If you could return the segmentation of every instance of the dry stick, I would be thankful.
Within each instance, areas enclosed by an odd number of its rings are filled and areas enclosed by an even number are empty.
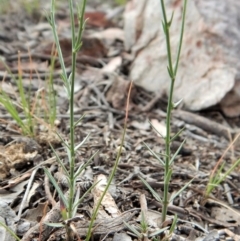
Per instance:
[[[198,211],[192,209],[184,208],[179,207],[174,205],[169,205],[168,210],[173,213],[176,214],[194,217],[196,219],[200,222],[203,220],[207,221],[207,222],[229,228],[232,227],[237,227],[238,225],[239,224],[232,223],[228,223],[223,221],[217,220],[213,218],[207,216]],[[157,207],[162,208],[162,204],[161,203],[154,200],[150,203],[154,204]],[[184,221],[184,220],[179,219],[179,220]],[[232,208],[231,210],[233,210]],[[185,219],[186,221],[186,218]]]
[[[239,241],[240,239],[240,235],[238,235],[234,233],[230,230],[225,228],[223,231],[230,237],[235,241]]]
[[[134,217],[139,211],[138,207],[134,209],[123,212],[120,216],[113,218],[108,218],[103,221],[101,220],[96,220],[94,226],[94,234],[97,235],[106,235],[106,233],[116,233],[122,231],[125,227],[123,221],[128,222],[134,219]],[[77,233],[81,235],[82,236],[86,236],[90,222],[88,221],[80,221],[75,223],[75,226],[77,230]],[[58,230],[52,234],[52,236],[59,237],[63,236],[65,234],[65,230],[64,229],[60,229]],[[50,241],[51,239],[51,235],[48,240]]]
[[[47,213],[45,217],[41,220],[41,224],[39,223],[29,229],[24,235],[21,241],[31,241],[35,238],[39,237],[40,232],[41,230],[41,239],[45,241],[49,236],[50,235],[53,228],[44,223],[46,222],[50,223],[54,223],[59,222],[60,218],[61,220],[60,206],[60,202],[58,202],[51,210],[51,211]]]
[[[39,233],[39,237],[38,241],[41,241],[42,239],[43,224],[43,220],[46,215],[49,202],[50,201],[47,201],[44,206],[42,214],[42,217],[40,221]]]
[[[50,190],[49,179],[47,175],[45,175],[44,180],[44,187],[47,198],[50,202],[52,206],[55,206],[56,204],[56,202],[53,197]],[[50,167],[49,172],[52,172],[51,168]]]
[[[27,188],[24,195],[22,202],[19,209],[18,216],[19,220],[21,217],[21,216],[24,205],[26,202],[30,189],[31,186],[36,173],[38,169],[37,167],[32,173],[31,177],[28,183]]]
[[[223,136],[225,139],[230,140],[230,134],[234,133],[234,131],[221,124],[217,123],[206,118],[189,112],[180,110],[174,110],[172,115],[190,124],[196,125],[197,126],[208,132],[215,134],[221,137]]]

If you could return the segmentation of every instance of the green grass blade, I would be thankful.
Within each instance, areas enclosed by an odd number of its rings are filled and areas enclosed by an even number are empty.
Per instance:
[[[225,180],[228,175],[240,164],[240,159],[239,159],[227,170],[226,174],[225,172],[221,178],[219,178],[219,181],[217,183],[218,186],[223,180]]]
[[[74,148],[75,151],[82,147],[88,139],[90,135],[90,132],[83,140],[83,141],[76,146]]]
[[[82,121],[85,116],[86,115],[82,115],[74,124],[74,129],[78,124],[78,123]]]
[[[135,235],[136,235],[137,238],[138,236],[139,240],[142,236],[141,233],[138,232],[136,228],[131,225],[130,225],[124,221],[123,220],[124,225]]]
[[[8,98],[4,92],[2,92],[2,96],[0,93],[0,101],[6,110],[12,117],[16,122],[22,130],[23,134],[28,135],[32,134],[31,133],[28,127],[22,120],[19,115],[19,114],[12,101]]]
[[[77,191],[76,192],[74,201],[72,209],[73,209],[72,215],[74,218],[77,212],[78,205],[76,205],[78,202],[80,194],[80,186],[77,186]]]
[[[16,235],[14,231],[2,222],[0,220],[0,226],[4,227],[7,231],[8,232],[9,232],[11,236],[15,238],[16,240],[21,241],[21,239]]]
[[[61,135],[57,132],[56,133],[60,139],[62,143],[63,145],[64,143],[64,146],[68,149],[70,149],[69,144],[68,145],[67,141],[64,140]]]
[[[139,177],[145,186],[146,186],[153,196],[158,202],[162,203],[162,199],[161,198],[155,191],[148,183],[148,182],[143,179],[143,178],[139,176]]]
[[[179,44],[177,54],[176,61],[174,69],[174,76],[176,76],[178,68],[180,56],[181,50],[183,39],[184,29],[186,16],[187,0],[184,0],[183,12],[182,17],[181,24],[182,22],[181,26],[181,30]]]
[[[147,148],[152,155],[164,166],[165,164],[163,160],[148,146],[144,141],[143,143]]]
[[[171,179],[172,173],[172,171],[169,167],[169,169],[165,177],[164,176],[165,180],[164,178],[164,184],[168,184],[169,185]]]
[[[91,186],[82,196],[79,200],[75,202],[74,206],[74,210],[83,200],[92,190],[99,182],[95,182],[97,183],[93,183],[95,184]]]
[[[191,183],[194,179],[195,178],[192,179],[187,183],[179,190],[171,197],[169,202],[171,202],[185,190]]]
[[[172,142],[182,133],[185,128],[184,126],[183,128],[182,128],[171,138],[170,142]]]
[[[48,177],[53,185],[56,189],[60,197],[64,203],[65,207],[68,207],[68,202],[59,186],[50,172],[44,167],[43,168],[45,173]]]
[[[88,160],[84,165],[80,165],[78,169],[75,174],[74,178],[77,178],[82,171],[88,166],[89,166],[90,163],[99,151],[96,151]]]
[[[170,234],[173,233],[176,227],[177,221],[178,221],[178,217],[176,213],[174,216],[174,217],[171,227],[169,231]]]
[[[55,155],[57,160],[64,172],[64,174],[68,176],[69,175],[67,170],[64,164],[60,158],[58,154],[55,150],[51,144],[50,142],[49,144],[51,148],[54,153],[54,155]]]
[[[160,229],[154,232],[149,234],[148,236],[149,238],[152,237],[157,236],[165,231],[169,229],[169,227],[165,227],[165,228]]]
[[[165,141],[165,137],[155,128],[153,124],[149,121],[149,123],[156,133],[159,134]]]
[[[172,157],[169,163],[170,166],[174,161],[176,157],[179,153],[183,146],[185,142],[185,139],[178,148],[177,150]]]

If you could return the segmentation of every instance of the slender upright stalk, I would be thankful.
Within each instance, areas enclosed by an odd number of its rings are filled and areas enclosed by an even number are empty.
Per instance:
[[[120,159],[125,138],[127,127],[128,114],[129,108],[130,96],[132,88],[132,81],[131,83],[128,92],[127,98],[126,111],[124,125],[123,133],[122,134],[121,142],[119,150],[117,154],[116,160],[113,167],[112,172],[111,172],[106,186],[93,212],[90,223],[88,228],[87,235],[85,241],[89,241],[91,237],[91,234],[94,222],[97,216],[99,208],[100,208],[102,201],[108,190],[116,173],[117,169]]]
[[[69,7],[70,11],[71,29],[72,47],[71,51],[72,61],[72,69],[70,75],[68,76],[63,57],[60,44],[56,26],[55,19],[55,0],[52,0],[51,7],[51,14],[48,18],[50,24],[52,28],[57,49],[59,60],[61,65],[62,73],[61,77],[64,83],[64,86],[66,90],[69,102],[70,114],[70,143],[66,142],[62,139],[61,139],[67,148],[69,160],[69,164],[70,166],[68,174],[67,172],[69,183],[69,196],[67,204],[68,212],[68,218],[72,218],[74,213],[74,200],[76,179],[75,174],[75,155],[77,147],[75,147],[74,138],[74,131],[75,127],[74,118],[74,87],[75,83],[76,61],[77,54],[82,44],[81,40],[82,34],[84,27],[84,15],[86,3],[87,0],[82,0],[82,6],[81,11],[78,7],[79,28],[80,29],[76,30],[75,25],[75,20],[74,11],[73,0],[68,0]]]
[[[86,0],[83,0],[80,19],[78,34],[77,38],[76,36],[75,23],[74,19],[73,0],[69,0],[69,5],[71,20],[72,43],[72,69],[71,74],[69,79],[71,87],[70,88],[70,152],[71,156],[70,165],[70,173],[69,177],[70,181],[69,200],[69,218],[72,217],[75,189],[75,174],[74,170],[75,166],[75,153],[74,132],[75,125],[74,122],[74,85],[75,81],[76,63],[77,52],[78,52],[81,46],[81,41],[82,33],[84,25],[83,21],[86,3]]]
[[[173,92],[174,84],[174,80],[171,80],[170,89],[168,100],[167,114],[166,125],[166,133],[165,142],[166,156],[165,160],[164,177],[164,191],[163,202],[162,217],[162,221],[163,223],[166,219],[168,205],[169,203],[168,198],[169,182],[167,177],[170,175],[170,168],[169,163],[171,159],[171,152],[170,148],[171,140],[171,118],[172,104]]]
[[[76,181],[77,177],[81,172],[89,163],[93,158],[92,156],[82,169],[81,165],[75,172],[75,161],[76,151],[84,144],[87,139],[89,135],[80,143],[77,145],[75,145],[74,140],[74,132],[76,124],[80,121],[74,122],[74,91],[75,81],[76,63],[77,53],[82,45],[82,35],[84,27],[84,15],[86,3],[87,0],[82,0],[81,8],[77,6],[78,22],[78,30],[75,26],[75,20],[73,0],[68,0],[69,8],[70,12],[71,28],[71,32],[72,46],[71,50],[72,62],[71,61],[72,66],[71,73],[68,75],[65,65],[58,36],[57,29],[55,21],[55,0],[51,0],[51,14],[47,17],[52,28],[55,41],[58,53],[59,61],[61,65],[62,71],[62,75],[61,75],[68,98],[69,102],[70,114],[70,141],[65,140],[58,134],[67,152],[69,164],[69,170],[66,169],[65,165],[53,149],[56,156],[58,162],[64,171],[64,173],[67,177],[69,186],[69,193],[67,198],[50,172],[46,169],[44,169],[45,173],[47,174],[57,191],[62,202],[62,209],[61,211],[63,220],[73,218],[76,213],[78,204],[82,200],[76,192]],[[67,241],[72,240],[71,230],[72,229],[66,226],[67,236]],[[90,187],[89,191],[92,189]]]
[[[69,86],[67,82],[67,73],[66,69],[62,52],[61,48],[57,31],[56,27],[55,18],[55,0],[51,0],[51,11],[50,18],[48,19],[50,24],[52,28],[52,31],[53,33],[56,46],[59,58],[58,58],[60,63],[62,72],[63,72],[61,76],[64,83],[65,89],[66,87],[68,98],[70,95],[70,90]]]
[[[74,20],[73,5],[73,1],[69,0],[69,5],[71,20],[72,43],[72,66],[71,77],[69,80],[71,85],[70,94],[70,151],[71,155],[70,166],[70,174],[69,178],[70,180],[69,201],[68,214],[69,218],[72,217],[72,212],[73,208],[72,208],[74,200],[75,187],[74,178],[75,156],[74,143],[74,112],[73,108],[74,106],[74,89],[75,75],[76,55],[77,54],[74,48],[75,46],[75,29]]]
[[[168,62],[168,72],[171,80],[169,93],[168,100],[167,112],[166,123],[166,128],[165,147],[166,151],[164,176],[164,191],[163,200],[162,217],[162,221],[163,223],[166,219],[167,212],[169,201],[168,194],[169,188],[169,184],[171,177],[172,172],[170,167],[171,153],[170,144],[171,146],[171,114],[173,107],[174,109],[173,98],[173,94],[175,81],[178,67],[181,49],[184,29],[185,16],[186,12],[186,8],[187,0],[184,0],[184,3],[182,21],[180,39],[178,48],[176,62],[174,68],[173,66],[171,48],[170,36],[169,29],[170,29],[173,18],[173,13],[169,22],[166,15],[165,5],[164,0],[161,0],[161,5],[163,17],[163,27],[165,35],[167,52]]]

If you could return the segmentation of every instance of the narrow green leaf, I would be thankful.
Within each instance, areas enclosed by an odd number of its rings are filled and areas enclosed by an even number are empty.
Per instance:
[[[123,222],[128,229],[135,235],[137,236],[135,237],[141,238],[142,235],[140,234],[134,226],[130,225],[124,221]]]
[[[83,200],[92,190],[99,182],[95,182],[97,183],[93,183],[95,184],[91,186],[81,197],[74,205],[73,209],[74,207],[74,209],[78,207],[79,205]]]
[[[170,166],[174,161],[176,157],[179,153],[183,146],[185,142],[185,138],[184,140],[178,148],[177,150],[172,157],[169,163]]]
[[[80,122],[84,119],[85,115],[84,113],[75,123],[74,125],[74,129],[78,124]]]
[[[174,14],[174,12],[173,10],[170,21],[169,20],[168,24],[169,29],[171,26]]]
[[[70,149],[65,146],[66,153],[67,153],[69,165],[71,163],[72,159],[72,157]]]
[[[144,184],[152,194],[155,199],[159,202],[162,203],[162,199],[161,198],[155,191],[147,182],[148,181],[145,181],[140,175],[139,177]]]
[[[81,42],[75,47],[74,51],[78,52],[82,46],[82,42]]]
[[[177,52],[177,56],[176,61],[174,68],[174,75],[175,77],[178,69],[178,68],[180,56],[182,44],[183,40],[184,28],[186,16],[187,0],[184,0],[183,12],[182,16],[181,27],[181,31],[180,35],[179,44]]]
[[[169,185],[171,178],[172,174],[172,170],[170,169],[169,168],[167,175],[165,177],[164,183],[168,183]]]
[[[174,75],[170,68],[167,66],[168,73],[171,79],[174,79]]]
[[[43,168],[45,173],[48,177],[53,185],[56,189],[63,202],[66,207],[68,207],[68,202],[59,186],[58,185],[51,173],[44,167]]]
[[[170,142],[172,142],[182,133],[185,128],[184,126],[183,128],[182,128],[171,138]]]
[[[2,222],[0,220],[0,226],[4,227],[7,231],[8,232],[9,232],[12,237],[19,241],[21,241],[21,239],[17,236],[13,230]]]
[[[157,134],[159,134],[165,141],[165,137],[155,128],[153,124],[149,121],[149,123],[153,129],[154,129]]]
[[[85,28],[86,24],[89,19],[90,18],[86,18],[83,23],[82,32]]]
[[[86,5],[86,1],[82,1],[82,4],[80,9],[79,7],[78,16],[79,24],[79,28],[77,36],[77,41],[75,41],[79,44],[80,42],[81,44],[82,34],[84,30],[85,25],[84,24],[84,16]]]
[[[68,80],[66,76],[62,73],[61,72],[60,77],[63,81],[65,86],[67,87],[68,85]]]
[[[149,234],[148,236],[149,238],[152,237],[157,236],[165,231],[169,229],[169,227],[165,227],[165,228],[160,229],[154,232]]]
[[[77,186],[76,189],[77,189],[73,205],[73,209],[72,216],[74,217],[76,215],[78,206],[78,202],[80,194],[80,186]]]
[[[144,141],[143,143],[147,148],[152,155],[164,166],[165,166],[165,164],[163,160],[148,146]]]
[[[50,14],[47,10],[43,10],[44,12],[44,14],[50,26],[52,27],[52,26],[53,22],[52,24],[51,12]]]
[[[171,202],[185,190],[194,179],[195,178],[192,179],[187,183],[176,193],[171,197],[169,202]]]
[[[141,211],[141,222],[140,220],[141,231],[145,233],[147,232],[148,224],[148,223],[145,216],[143,211]]]
[[[165,24],[162,20],[162,25],[165,36],[166,35],[166,31]]]
[[[64,164],[60,158],[58,154],[55,150],[51,144],[50,142],[49,144],[51,148],[54,153],[54,155],[55,155],[57,160],[64,172],[64,174],[68,176],[69,175],[67,170]]]
[[[69,149],[70,149],[69,144],[68,145],[67,141],[64,140],[61,135],[57,132],[56,133],[60,139],[62,143],[62,145],[63,143],[65,147]]]
[[[179,105],[183,100],[183,98],[178,101],[174,103],[173,104],[173,108],[175,108],[179,106]]]
[[[177,213],[176,215],[175,213],[174,217],[171,227],[169,231],[169,232],[171,235],[174,231],[175,230],[178,219]]]
[[[217,183],[218,186],[223,180],[225,180],[228,175],[240,164],[240,159],[238,159],[228,170],[227,172],[223,174],[221,178],[219,178],[219,181]]]
[[[72,74],[74,73],[71,72],[68,77],[68,78],[67,82],[69,86],[71,84]]]
[[[17,123],[22,130],[23,133],[30,136],[31,132],[28,125],[25,124],[20,117],[18,112],[10,98],[6,95],[6,93],[2,91],[2,93],[0,95],[0,102],[4,107],[7,111]]]
[[[68,87],[64,84],[63,83],[63,87],[66,93],[68,93]],[[69,99],[69,95],[67,95],[68,100]]]
[[[76,146],[74,148],[75,151],[82,147],[82,144],[83,146],[89,137],[90,136],[90,132],[83,140],[83,141]]]
[[[74,176],[74,178],[77,178],[84,169],[88,166],[89,166],[90,163],[99,151],[96,151],[88,160],[84,165],[80,165]]]

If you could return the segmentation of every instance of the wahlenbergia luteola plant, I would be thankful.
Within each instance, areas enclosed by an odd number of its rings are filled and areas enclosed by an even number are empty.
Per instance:
[[[78,27],[77,30],[75,26],[74,11],[74,5],[72,0],[68,1],[69,5],[71,25],[72,53],[71,51],[72,61],[72,67],[71,72],[72,73],[68,74],[64,61],[59,40],[55,18],[55,0],[51,0],[51,14],[47,17],[52,29],[53,33],[59,60],[61,66],[62,72],[61,76],[64,86],[69,101],[70,115],[69,113],[70,123],[70,136],[69,141],[63,139],[60,134],[58,134],[65,148],[68,157],[69,165],[69,171],[66,167],[53,148],[52,148],[62,169],[64,174],[67,178],[69,187],[69,191],[68,195],[65,195],[50,172],[45,168],[45,172],[58,192],[60,200],[60,207],[63,220],[72,219],[76,214],[78,206],[86,195],[90,192],[93,186],[86,192],[80,198],[80,194],[76,187],[76,181],[78,177],[94,157],[96,153],[84,164],[79,166],[79,167],[75,172],[76,165],[75,160],[76,152],[88,139],[89,135],[86,136],[82,142],[76,145],[74,141],[74,133],[76,125],[83,119],[81,118],[75,122],[74,119],[74,89],[76,66],[76,60],[77,54],[80,49],[82,45],[82,36],[85,24],[84,17],[85,8],[86,4],[86,0],[84,0],[80,3],[77,3]],[[48,225],[56,227],[60,227],[65,226],[67,234],[67,240],[70,241],[73,237],[73,233],[70,227],[61,223],[56,223],[52,224],[48,223]]]
[[[152,126],[159,135],[161,135],[165,142],[165,153],[160,154],[156,153],[145,143],[144,143],[150,152],[159,162],[164,168],[164,184],[163,197],[160,197],[160,195],[152,189],[150,185],[143,179],[140,177],[141,179],[151,192],[156,199],[157,200],[162,203],[162,223],[164,223],[166,219],[168,207],[169,203],[175,198],[188,186],[190,182],[169,198],[169,186],[172,174],[172,166],[176,157],[178,154],[184,143],[184,141],[182,142],[177,151],[172,155],[170,147],[174,139],[179,136],[183,130],[182,128],[179,132],[172,136],[171,133],[171,113],[173,109],[177,107],[181,100],[176,103],[173,103],[173,98],[174,86],[177,74],[178,67],[179,63],[184,31],[184,27],[186,12],[187,0],[184,0],[182,17],[181,24],[181,29],[179,43],[175,63],[173,62],[172,57],[172,51],[170,37],[170,30],[174,15],[173,12],[170,19],[168,19],[166,12],[165,4],[164,0],[161,0],[161,6],[163,19],[162,23],[163,29],[165,36],[167,53],[168,63],[167,67],[170,79],[170,87],[168,97],[167,113],[166,122],[166,136],[164,137]],[[173,222],[174,226],[176,223],[176,217]],[[173,227],[170,228],[173,230]]]
[[[70,142],[65,141],[59,134],[59,136],[66,149],[68,156],[70,170],[68,171],[54,149],[52,148],[64,173],[68,177],[69,190],[68,199],[67,199],[52,175],[47,169],[44,170],[55,187],[60,197],[62,218],[65,220],[73,218],[77,211],[77,207],[86,195],[92,190],[93,186],[79,199],[79,195],[76,195],[76,180],[79,175],[86,167],[94,157],[96,153],[83,165],[75,172],[75,153],[86,141],[88,139],[89,135],[79,144],[75,146],[74,139],[74,129],[81,119],[74,123],[74,114],[73,110],[74,104],[74,86],[76,63],[76,53],[80,50],[82,43],[82,34],[84,27],[84,21],[83,17],[85,12],[86,0],[82,0],[82,5],[78,9],[79,28],[77,33],[75,27],[73,1],[69,0],[70,17],[71,21],[72,43],[72,70],[69,76],[67,72],[64,62],[57,32],[56,24],[54,19],[55,13],[55,0],[51,0],[51,13],[48,19],[53,31],[55,41],[62,72],[62,78],[67,95],[69,99],[70,113]],[[126,115],[124,129],[121,143],[117,158],[105,189],[99,201],[97,206],[93,212],[87,234],[86,240],[90,240],[92,233],[92,228],[103,198],[109,187],[116,172],[122,149],[126,131],[126,127],[127,113]],[[73,235],[71,228],[65,225],[68,241],[70,241]],[[55,227],[63,227],[63,223],[48,223],[48,225]],[[130,92],[128,95],[128,103],[130,94]],[[128,109],[128,104],[127,105],[127,111]]]

